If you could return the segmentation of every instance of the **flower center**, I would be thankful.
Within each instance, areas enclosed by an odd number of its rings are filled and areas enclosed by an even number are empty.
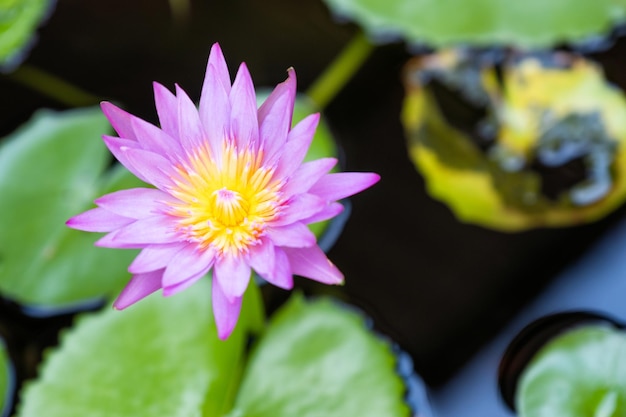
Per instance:
[[[250,207],[249,202],[243,198],[239,192],[223,188],[213,192],[212,195],[214,199],[213,203],[214,207],[214,215],[216,219],[224,225],[229,227],[241,224],[248,214]]]
[[[258,244],[265,231],[267,224],[278,217],[285,202],[281,198],[281,183],[273,178],[273,169],[263,166],[263,154],[249,149],[239,150],[226,140],[217,156],[206,145],[191,153],[187,162],[176,167],[175,187],[169,192],[181,202],[171,205],[168,214],[177,217],[177,229],[189,241],[198,243],[201,248],[212,248],[219,254],[229,253],[236,256],[246,252],[250,246]]]

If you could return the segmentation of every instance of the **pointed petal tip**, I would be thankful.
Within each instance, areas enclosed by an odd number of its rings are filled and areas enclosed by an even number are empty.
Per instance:
[[[82,213],[80,214],[72,217],[67,220],[66,219],[65,225],[70,228],[72,229],[79,230],[83,230],[84,228],[84,221],[82,221]]]
[[[116,300],[113,304],[112,308],[115,310],[120,311],[124,310],[125,309],[131,305],[124,305],[118,302],[118,300]]]
[[[210,51],[210,55],[217,54],[218,54],[222,57],[223,57],[223,53],[220,45],[219,42],[216,42],[212,44]]]
[[[235,329],[222,329],[218,328],[218,338],[223,341],[227,340],[232,333],[232,331]]]
[[[233,331],[236,326],[240,313],[242,301],[242,297],[237,297],[233,300],[229,301],[223,291],[220,284],[215,277],[212,280],[212,305],[215,323],[217,328],[218,336],[222,340],[227,339]]]
[[[370,187],[374,185],[380,181],[381,177],[379,174],[369,172],[371,173],[362,173],[365,175],[369,177],[369,183],[370,183],[366,188]]]
[[[177,83],[175,83],[175,92],[177,99],[182,94],[187,95],[184,89]]]
[[[289,89],[293,88],[295,94],[295,91],[297,82],[297,78],[295,70],[293,67],[289,67],[287,70],[288,77],[286,81],[284,82],[288,83]]]
[[[162,291],[162,295],[165,297],[170,297],[174,295],[178,292],[179,292],[176,287],[177,286],[170,286],[168,287],[163,287]]]
[[[70,228],[75,228],[74,225],[76,224],[76,220],[74,220],[74,217],[72,217],[65,221],[65,225]]]
[[[112,108],[113,107],[117,107],[110,102],[105,100],[104,100],[100,102],[100,107],[103,112],[105,112]]]
[[[169,88],[166,87],[162,84],[156,81],[153,81],[152,84],[155,97],[159,95],[164,92],[170,92]]]

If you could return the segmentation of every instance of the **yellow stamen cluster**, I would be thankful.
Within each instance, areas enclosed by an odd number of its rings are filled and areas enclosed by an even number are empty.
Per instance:
[[[267,223],[278,216],[283,202],[280,197],[281,183],[273,178],[273,169],[262,166],[263,152],[249,149],[238,150],[236,146],[230,142],[225,141],[219,154],[215,156],[208,146],[204,146],[191,153],[187,164],[176,167],[178,178],[173,178],[177,186],[169,192],[182,203],[171,204],[169,214],[178,218],[178,229],[190,241],[197,242],[200,248],[213,248],[219,254],[227,254],[238,255],[246,252],[251,245],[258,244],[260,238],[263,234]]]

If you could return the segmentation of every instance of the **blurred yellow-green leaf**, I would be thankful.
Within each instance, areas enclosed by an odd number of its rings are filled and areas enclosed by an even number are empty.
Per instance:
[[[513,55],[502,63],[469,50],[444,50],[439,53],[413,60],[407,67],[405,75],[406,95],[402,118],[407,137],[410,156],[418,170],[424,175],[429,193],[449,206],[460,220],[504,231],[516,231],[530,228],[566,226],[593,221],[614,210],[626,197],[626,155],[623,148],[626,137],[626,101],[623,94],[606,81],[600,68],[582,58],[561,53],[550,55]]]

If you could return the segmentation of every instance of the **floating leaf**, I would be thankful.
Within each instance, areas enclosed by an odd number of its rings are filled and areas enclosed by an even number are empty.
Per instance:
[[[17,415],[21,417],[63,417],[70,416],[93,417],[160,417],[221,416],[230,408],[239,376],[247,327],[257,312],[250,309],[254,300],[256,287],[252,285],[244,298],[244,309],[235,331],[226,342],[219,340],[212,312],[209,280],[205,278],[194,285],[195,291],[185,291],[167,298],[156,293],[122,312],[108,308],[98,313],[83,315],[74,328],[63,336],[60,348],[47,356],[38,379],[26,386]]]
[[[615,209],[626,199],[626,122],[626,101],[622,92],[609,85],[598,67],[587,60],[563,54],[549,56],[517,55],[497,67],[472,51],[446,50],[410,63],[406,74],[407,95],[403,111],[403,122],[406,130],[411,158],[425,177],[430,195],[447,203],[461,220],[500,230],[515,231],[535,227],[564,226],[593,221]]]
[[[53,2],[50,0],[4,0],[0,2],[0,68],[8,69],[17,66],[34,40],[36,28],[52,6]]]
[[[546,47],[563,42],[579,42],[603,34],[626,19],[626,0],[620,0],[531,0],[520,2],[513,2],[506,0],[324,0],[333,12],[343,18],[354,20],[370,33],[374,39],[403,38],[409,42],[439,47],[455,44],[488,45],[500,44],[531,48]]]
[[[516,398],[516,409],[521,417],[585,417],[589,416],[602,417],[626,416],[626,334],[611,327],[597,325],[577,328],[555,338],[539,351],[522,375]]]
[[[252,284],[245,295],[242,315],[234,332],[226,342],[218,340],[210,302],[209,280],[205,278],[198,283],[195,291],[186,291],[169,298],[153,295],[122,312],[110,309],[81,316],[76,326],[63,336],[60,347],[48,353],[38,379],[26,385],[16,417],[79,415],[83,417],[125,417],[190,416],[204,417],[239,416],[305,417],[310,416],[409,416],[409,410],[404,401],[405,386],[395,370],[396,360],[389,344],[367,329],[361,315],[327,300],[307,302],[297,295],[273,317],[266,334],[261,337],[245,369],[242,360],[247,331],[259,329],[260,309],[258,288]]]
[[[107,170],[111,157],[100,137],[111,128],[98,107],[64,112],[40,111],[25,125],[1,142],[0,151],[0,282],[0,293],[38,311],[68,307],[92,299],[117,293],[131,276],[125,271],[136,251],[119,251],[93,247],[98,235],[71,230],[65,226],[65,220],[90,207],[95,197],[121,187],[138,186],[142,183],[120,166]]]
[[[306,303],[301,296],[296,295],[274,315],[265,335],[251,355],[234,408],[228,416],[267,417],[311,417],[315,416],[334,417],[357,416],[361,417],[408,416],[410,412],[403,400],[404,388],[402,381],[395,371],[395,359],[388,343],[375,336],[366,327],[362,316],[326,299]]]

